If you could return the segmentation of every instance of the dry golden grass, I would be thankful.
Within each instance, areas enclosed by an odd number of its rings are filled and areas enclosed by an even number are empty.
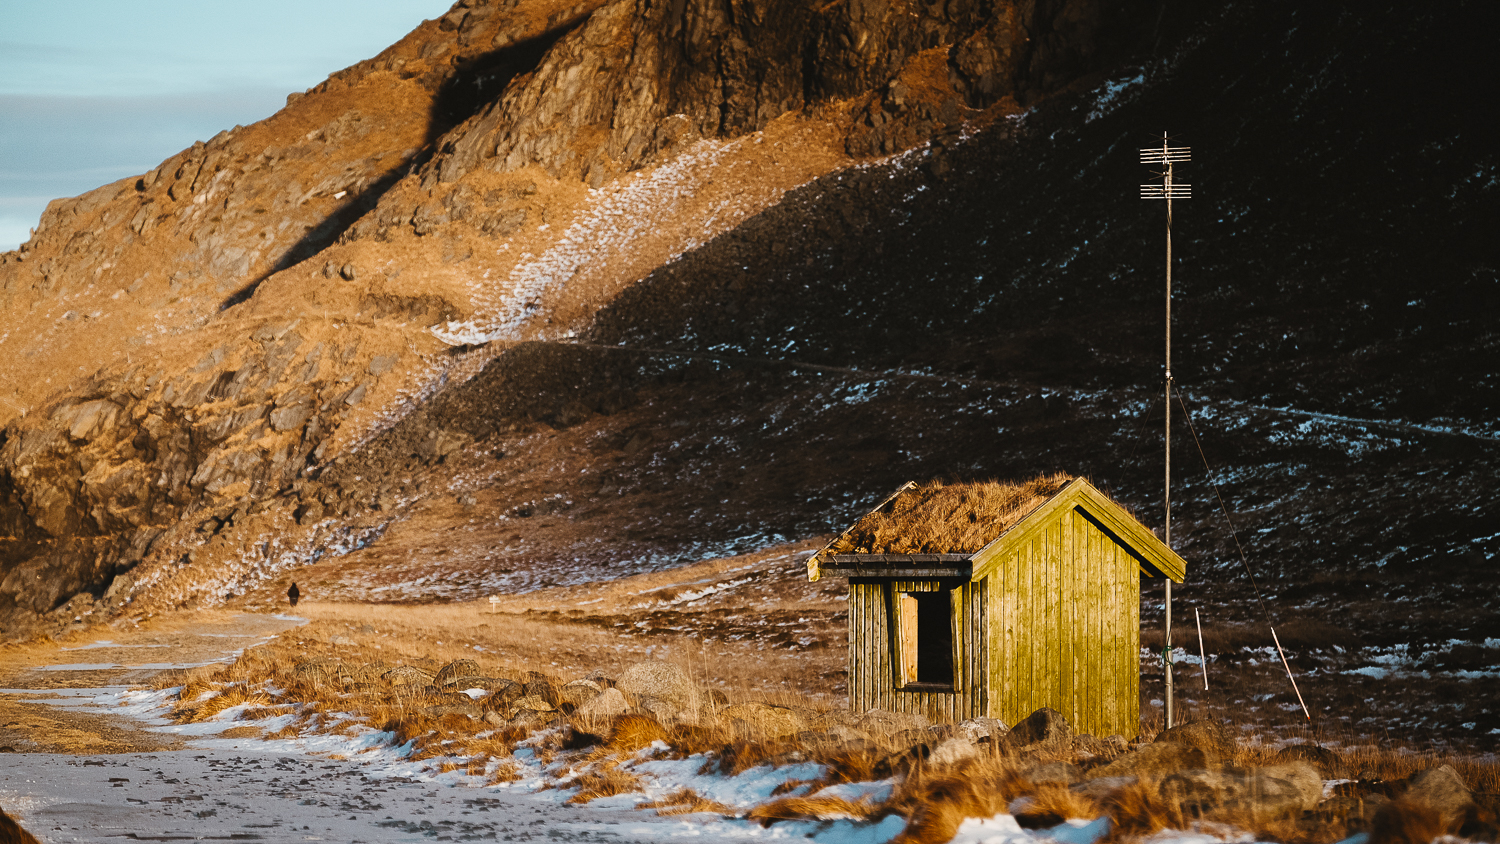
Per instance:
[[[606,761],[593,770],[584,773],[578,776],[575,781],[580,791],[565,802],[573,804],[585,804],[595,799],[641,791],[641,781],[636,775]]]
[[[882,813],[903,815],[909,819],[907,826],[893,841],[897,844],[934,844],[950,841],[966,818],[987,818],[1007,811],[1012,800],[1031,791],[1031,784],[1024,780],[1004,757],[992,757],[970,760],[948,769],[935,771],[919,766],[904,780],[898,784],[891,798],[881,807]]]
[[[1141,780],[1114,791],[1104,799],[1102,808],[1111,819],[1111,830],[1106,840],[1112,842],[1129,841],[1148,836],[1165,829],[1183,829],[1184,819],[1180,807],[1163,800],[1160,796],[1155,783],[1148,780]]]
[[[919,553],[970,553],[978,551],[1066,485],[1074,477],[1063,473],[1038,477],[1022,483],[980,482],[947,484],[935,481],[905,489],[875,511],[866,515],[828,546],[827,554]]]
[[[242,738],[259,738],[262,734],[262,729],[251,726],[239,726],[227,729],[220,733],[218,737],[231,739]]]
[[[655,809],[658,816],[671,816],[701,813],[711,813],[723,815],[735,815],[735,810],[727,805],[704,798],[691,788],[682,788],[657,800],[637,804],[637,809]]]
[[[1100,807],[1088,796],[1075,792],[1060,783],[1046,783],[1037,787],[1030,797],[1030,802],[1017,817],[1022,826],[1037,828],[1051,827],[1070,819],[1093,820],[1101,815]]]
[[[236,683],[220,688],[214,694],[209,686],[195,681],[186,687],[179,698],[181,702],[171,715],[175,723],[184,723],[205,721],[234,706],[243,705],[262,707],[272,702],[267,694],[250,689],[243,684]],[[206,692],[209,696],[203,697]]]
[[[0,844],[42,844],[39,840],[21,826],[2,810],[0,810]]]
[[[745,815],[748,819],[760,821],[764,827],[781,820],[826,820],[849,819],[859,821],[867,820],[877,811],[877,807],[866,801],[853,802],[840,797],[785,797],[754,808]]]
[[[1006,810],[1016,797],[1028,796],[1027,826],[1107,814],[1115,820],[1112,841],[1132,840],[1187,823],[1178,807],[1165,803],[1150,782],[1121,790],[1097,806],[1061,787],[1032,784],[1020,775],[1017,757],[985,756],[940,771],[920,761],[920,754],[898,755],[912,742],[909,733],[867,734],[855,745],[821,731],[838,722],[772,673],[729,700],[752,699],[797,710],[814,732],[773,738],[733,728],[710,704],[694,714],[699,723],[665,726],[649,715],[631,714],[587,725],[573,717],[572,728],[533,735],[542,723],[496,727],[479,719],[432,707],[470,702],[424,683],[395,687],[382,677],[391,667],[408,666],[435,677],[449,661],[469,660],[463,670],[525,682],[540,667],[556,687],[597,667],[608,677],[635,657],[616,661],[609,631],[511,616],[494,619],[514,627],[517,645],[500,655],[472,646],[476,618],[491,621],[472,607],[324,607],[328,616],[244,653],[232,664],[175,672],[160,680],[162,687],[183,686],[177,708],[182,718],[202,719],[242,702],[250,705],[240,717],[248,722],[296,712],[295,721],[269,737],[290,738],[313,732],[351,732],[362,725],[391,732],[394,744],[412,743],[412,758],[497,783],[517,780],[522,770],[510,757],[517,743],[527,739],[541,763],[561,758],[584,772],[575,779],[577,803],[640,790],[629,757],[656,741],[665,742],[667,757],[706,754],[705,773],[733,775],[761,766],[808,760],[826,766],[819,780],[789,783],[749,816],[758,820],[907,817],[902,841],[945,842],[966,817],[989,817]],[[1500,792],[1500,767],[1482,759],[1347,745],[1341,759],[1363,778],[1394,782],[1425,768],[1451,764],[1476,792]],[[1360,829],[1335,818],[1260,819],[1216,817],[1203,819],[1235,825],[1263,839],[1296,843],[1335,840]],[[900,779],[890,799],[879,805],[807,796],[830,784],[872,781],[896,774]],[[572,647],[594,647],[595,634],[603,664],[584,663],[567,670],[552,665],[554,650],[526,644],[526,636],[552,636]],[[647,805],[665,814],[733,811],[685,790]],[[675,660],[703,685],[718,679],[705,666],[721,664],[705,652],[687,652]],[[1239,747],[1227,761],[1246,766],[1273,764],[1276,748],[1251,744]],[[1395,813],[1386,821],[1391,842],[1420,831],[1418,822]],[[473,702],[479,711],[509,717],[511,694]],[[1338,738],[1309,731],[1305,741],[1339,744]],[[1048,757],[1090,765],[1059,748]],[[1142,735],[1159,732],[1160,722],[1147,722]],[[274,697],[257,690],[282,689]]]
[[[1428,844],[1449,832],[1438,813],[1425,805],[1401,799],[1397,799],[1383,806],[1376,814],[1371,825],[1369,844]]]
[[[646,715],[628,714],[616,717],[607,744],[610,750],[620,752],[634,752],[649,746],[653,743],[667,739],[667,730],[655,719]]]

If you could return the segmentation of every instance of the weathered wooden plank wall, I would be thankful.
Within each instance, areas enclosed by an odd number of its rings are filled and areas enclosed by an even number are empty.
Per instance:
[[[1012,724],[1039,708],[1050,707],[1062,713],[1079,733],[1135,735],[1139,729],[1139,575],[1136,561],[1074,509],[1063,510],[1018,546],[990,579],[989,638],[994,656],[989,674],[990,714]]]
[[[850,637],[849,644],[849,693],[852,710],[859,713],[872,708],[923,715],[935,723],[951,723],[986,714],[989,646],[983,610],[988,600],[986,582],[966,583],[950,590],[953,597],[953,623],[955,692],[897,690],[894,657],[897,645],[892,628],[891,600],[894,594],[906,591],[931,591],[949,586],[930,581],[888,581],[851,578],[849,596]]]

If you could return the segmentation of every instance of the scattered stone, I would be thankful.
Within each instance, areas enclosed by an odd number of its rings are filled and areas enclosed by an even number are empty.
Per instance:
[[[1035,711],[1013,727],[1005,737],[1004,746],[1012,750],[1035,746],[1053,747],[1070,742],[1072,735],[1072,729],[1062,714],[1050,708],[1042,708]]]
[[[963,721],[954,726],[954,735],[976,742],[986,739],[994,741],[1004,737],[1010,730],[1002,720],[985,717],[978,717]]]
[[[1408,787],[1403,796],[1406,800],[1426,806],[1437,812],[1446,823],[1452,823],[1462,816],[1467,808],[1474,804],[1473,794],[1455,769],[1446,764],[1436,768],[1421,771],[1408,779]]]
[[[629,711],[630,706],[624,696],[617,688],[607,688],[590,700],[578,706],[575,715],[582,719],[612,719]]]
[[[468,659],[460,659],[451,662],[442,667],[434,679],[434,683],[439,686],[443,686],[456,679],[467,677],[478,677],[482,674],[477,663]]]
[[[1304,762],[1314,767],[1326,779],[1348,779],[1350,773],[1344,760],[1335,752],[1326,748],[1311,744],[1299,744],[1286,747],[1274,756],[1272,761],[1277,764],[1289,764],[1297,762]]]
[[[663,725],[671,726],[682,720],[682,710],[675,702],[655,697],[644,697],[638,699],[636,709],[645,714],[649,715]]]
[[[961,735],[956,735],[939,742],[931,751],[927,759],[929,765],[935,767],[951,766],[961,761],[979,756],[983,749],[975,741]]]
[[[570,703],[575,706],[581,706],[600,694],[603,690],[600,685],[590,680],[584,679],[573,681],[563,686],[558,692],[558,696],[562,702]]]
[[[1140,780],[1135,776],[1108,776],[1087,779],[1072,786],[1070,790],[1088,797],[1097,803],[1101,803],[1116,791],[1134,784]]]
[[[1147,778],[1160,778],[1179,771],[1208,768],[1206,754],[1200,749],[1168,742],[1155,742],[1123,754],[1111,762],[1090,772],[1089,778],[1129,776]]]
[[[538,696],[531,695],[519,698],[512,705],[513,712],[518,712],[522,710],[530,710],[538,712],[551,712],[555,709],[549,702]]]
[[[870,709],[858,718],[854,726],[865,733],[874,734],[891,735],[908,730],[925,730],[931,724],[923,715],[910,713],[899,713],[878,709]]]
[[[1317,806],[1322,794],[1322,779],[1311,766],[1300,763],[1295,765],[1262,768],[1219,770],[1192,769],[1175,772],[1162,779],[1158,791],[1164,799],[1179,804],[1188,814],[1200,816],[1215,813],[1230,815],[1248,814],[1258,817],[1275,817],[1300,813]]]
[[[555,685],[545,676],[533,672],[532,677],[524,684],[523,695],[530,697],[536,697],[547,702],[549,706],[555,708],[562,700]]]
[[[464,676],[451,679],[441,685],[445,690],[462,692],[471,689],[479,689],[492,692],[514,685],[512,681],[501,678]]]
[[[1021,774],[1024,778],[1037,785],[1048,783],[1059,783],[1067,785],[1077,782],[1083,778],[1082,770],[1077,766],[1067,762],[1059,761],[1038,761],[1022,769]]]
[[[482,711],[476,706],[472,704],[461,704],[453,703],[426,707],[422,710],[425,715],[434,719],[441,718],[447,715],[457,714],[472,719],[479,719],[483,717]]]
[[[410,666],[398,666],[387,671],[380,678],[394,686],[409,685],[427,685],[433,680],[432,676],[421,670]]]
[[[1208,767],[1215,767],[1223,760],[1228,760],[1233,754],[1235,744],[1221,724],[1206,720],[1197,720],[1178,725],[1159,734],[1155,742],[1173,743],[1202,750],[1208,760]]]
[[[695,688],[687,674],[678,666],[661,661],[652,660],[635,664],[626,669],[617,680],[616,687],[627,695],[638,698],[654,698],[672,702],[680,706],[687,706],[693,701]]]
[[[793,710],[789,708],[758,702],[736,704],[726,707],[720,712],[721,716],[744,725],[749,731],[771,738],[797,734],[807,728],[806,720]]]
[[[340,275],[346,280],[354,281],[357,277],[357,268],[351,263],[345,263],[340,270]]]

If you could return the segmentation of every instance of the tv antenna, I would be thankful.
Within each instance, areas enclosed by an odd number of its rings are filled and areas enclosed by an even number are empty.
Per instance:
[[[1140,149],[1140,163],[1163,165],[1162,183],[1141,184],[1141,200],[1166,200],[1165,377],[1165,426],[1164,543],[1171,548],[1170,521],[1171,460],[1170,439],[1172,414],[1171,410],[1173,379],[1171,363],[1171,328],[1172,260],[1171,255],[1172,199],[1191,199],[1191,185],[1174,183],[1174,164],[1190,161],[1190,148],[1170,146],[1167,134],[1163,132],[1161,146]],[[1174,727],[1174,706],[1172,664],[1172,637],[1171,622],[1172,580],[1165,578],[1165,615],[1163,661],[1165,684],[1165,724],[1167,729]]]

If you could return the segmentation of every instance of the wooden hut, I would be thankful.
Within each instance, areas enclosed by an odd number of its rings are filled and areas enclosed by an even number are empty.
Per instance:
[[[1080,733],[1134,735],[1138,732],[1140,574],[1182,581],[1187,564],[1134,517],[1083,479],[1056,475],[1021,484],[996,483],[905,485],[807,561],[811,581],[829,574],[849,578],[849,697],[855,712],[873,708],[922,714],[937,724],[986,715],[1014,724],[1042,706],[1059,711]]]

